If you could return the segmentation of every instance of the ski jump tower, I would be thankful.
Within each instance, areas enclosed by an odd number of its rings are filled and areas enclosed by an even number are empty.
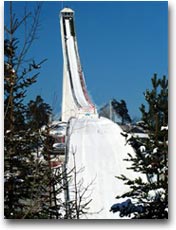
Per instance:
[[[81,66],[76,36],[75,30],[74,19],[74,11],[69,8],[64,8],[60,13],[61,38],[62,39],[63,61],[63,81],[62,104],[62,121],[68,121],[70,117],[93,116],[97,116],[97,111],[90,99],[87,90],[83,72]]]

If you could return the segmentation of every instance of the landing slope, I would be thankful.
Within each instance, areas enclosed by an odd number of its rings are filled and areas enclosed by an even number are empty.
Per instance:
[[[109,211],[112,204],[117,203],[115,197],[127,191],[128,187],[124,185],[122,181],[121,181],[114,177],[123,174],[133,178],[137,175],[131,170],[126,169],[130,164],[122,159],[127,158],[127,153],[135,154],[130,145],[126,144],[125,139],[120,133],[122,132],[121,128],[116,124],[105,118],[85,118],[80,119],[72,119],[70,126],[70,150],[68,158],[68,168],[70,169],[74,167],[73,158],[73,153],[75,153],[75,158],[77,170],[82,169],[82,172],[77,175],[77,181],[82,180],[84,188],[93,181],[86,194],[91,196],[92,201],[89,205],[90,209],[88,210],[90,214],[85,215],[81,218],[96,219],[117,219],[119,215],[109,212]]]

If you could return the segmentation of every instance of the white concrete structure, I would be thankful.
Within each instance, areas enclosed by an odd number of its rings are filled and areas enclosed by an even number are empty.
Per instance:
[[[63,94],[62,103],[62,121],[67,121],[71,117],[79,117],[86,114],[91,115],[98,115],[95,107],[91,101],[88,95],[84,78],[83,72],[81,66],[78,50],[77,42],[76,38],[74,22],[74,11],[69,8],[64,8],[60,13],[61,37],[62,41],[63,59],[63,91],[62,96]]]

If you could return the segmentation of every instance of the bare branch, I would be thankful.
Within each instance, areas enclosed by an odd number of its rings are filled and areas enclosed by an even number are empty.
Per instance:
[[[33,43],[36,38],[36,34],[39,27],[39,19],[41,11],[41,4],[38,4],[36,9],[34,11],[33,21],[32,22],[31,27],[28,33],[26,32],[27,30],[27,19],[29,15],[29,14],[26,13],[26,9],[25,11],[25,15],[26,14],[23,19],[24,25],[25,35],[23,47],[19,55],[18,59],[18,63],[16,69],[17,72],[18,70],[29,50]]]

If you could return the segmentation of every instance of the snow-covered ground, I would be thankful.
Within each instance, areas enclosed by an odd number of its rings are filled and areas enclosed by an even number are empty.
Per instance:
[[[76,169],[81,172],[77,174],[77,184],[80,180],[82,183],[81,188],[82,192],[86,186],[90,184],[87,191],[84,196],[87,197],[87,201],[93,199],[89,205],[89,214],[82,216],[82,218],[95,219],[118,219],[118,214],[114,214],[109,211],[111,206],[119,201],[115,197],[122,194],[128,190],[128,187],[122,183],[124,182],[114,177],[123,174],[131,178],[138,176],[133,171],[126,168],[131,164],[122,159],[127,158],[127,153],[135,154],[132,147],[126,143],[125,138],[120,134],[122,131],[118,125],[105,118],[97,118],[85,117],[80,119],[72,119],[70,125],[70,132],[69,130],[70,140],[69,145],[70,151],[68,157],[68,168],[71,169],[74,167],[74,156],[75,154]],[[70,186],[70,196],[74,198],[74,193],[72,193],[72,186]]]

